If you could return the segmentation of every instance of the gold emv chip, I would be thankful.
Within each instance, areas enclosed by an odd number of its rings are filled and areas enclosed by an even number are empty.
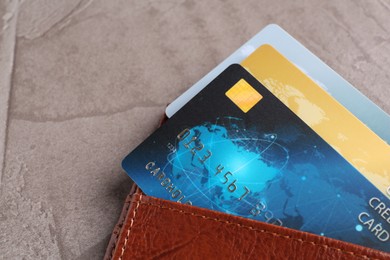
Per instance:
[[[263,97],[260,93],[259,93],[248,83],[243,79],[240,79],[237,83],[226,92],[225,95],[236,105],[245,113],[246,113],[258,103]]]

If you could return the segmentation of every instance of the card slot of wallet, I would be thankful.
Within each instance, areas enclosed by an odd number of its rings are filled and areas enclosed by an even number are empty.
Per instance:
[[[210,210],[159,199],[145,195],[139,188],[133,187],[131,194],[127,198],[122,215],[114,231],[104,259],[214,259],[218,258],[225,259],[284,259],[288,258],[297,259],[390,259],[390,254],[372,249],[312,234],[231,215]]]

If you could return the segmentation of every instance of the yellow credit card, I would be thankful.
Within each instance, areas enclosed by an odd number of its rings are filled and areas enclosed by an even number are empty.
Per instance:
[[[269,45],[262,45],[240,64],[245,68],[318,134],[335,149],[383,193],[390,198],[390,146],[386,143],[344,107],[293,64],[272,47]]]

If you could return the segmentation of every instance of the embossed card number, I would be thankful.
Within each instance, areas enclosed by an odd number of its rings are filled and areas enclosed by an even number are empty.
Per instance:
[[[205,149],[205,144],[203,144],[199,137],[192,133],[190,129],[186,128],[176,136],[180,144],[184,147],[189,150],[192,155],[197,157],[198,161],[207,167],[206,161],[211,159],[213,153],[209,149]],[[207,178],[213,178],[217,177],[227,190],[231,193],[238,194],[237,199],[237,203],[243,200],[246,196],[250,194],[250,190],[246,185],[239,184],[237,177],[231,171],[225,170],[225,168],[222,164],[218,164],[214,170],[215,174],[211,176],[207,176]],[[255,217],[264,214],[265,222],[281,226],[283,225],[282,220],[274,218],[273,213],[267,209],[267,205],[260,200],[248,209],[248,213]],[[211,174],[212,169],[208,169]],[[174,149],[174,153],[178,150]],[[237,215],[240,212],[236,212]]]

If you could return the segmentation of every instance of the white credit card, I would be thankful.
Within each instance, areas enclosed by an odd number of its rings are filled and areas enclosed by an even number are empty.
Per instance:
[[[373,131],[390,145],[390,116],[327,65],[279,26],[274,24],[267,26],[241,47],[175,100],[166,108],[166,114],[169,118],[179,110],[190,100],[231,64],[240,63],[259,47],[265,44],[271,45],[312,79],[365,124]]]

